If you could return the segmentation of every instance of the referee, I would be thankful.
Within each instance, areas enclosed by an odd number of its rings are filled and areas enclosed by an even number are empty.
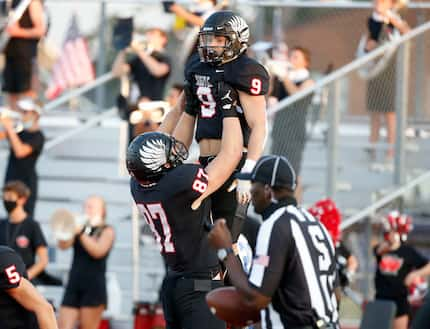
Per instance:
[[[255,256],[249,278],[247,278],[233,252],[231,236],[224,219],[217,220],[209,235],[211,245],[218,249],[218,255],[227,268],[231,282],[240,292],[245,304],[252,308],[259,309],[263,328],[272,328],[275,317],[281,321],[284,328],[295,329],[338,328],[338,319],[337,302],[334,291],[338,281],[334,256],[334,247],[328,234],[319,221],[303,209],[298,207],[294,195],[296,184],[296,174],[286,158],[281,156],[263,156],[257,163],[253,171],[245,176],[241,174],[241,179],[252,180],[251,197],[255,210],[263,215],[263,222],[258,233]]]

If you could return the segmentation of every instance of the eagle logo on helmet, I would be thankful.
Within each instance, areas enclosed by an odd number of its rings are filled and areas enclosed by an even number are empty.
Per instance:
[[[163,167],[167,162],[166,151],[166,146],[164,142],[160,139],[156,139],[152,140],[149,140],[141,146],[139,151],[140,159],[145,166],[155,172],[161,171]]]
[[[240,43],[245,44],[247,44],[249,39],[250,34],[249,32],[249,28],[247,24],[243,18],[235,15],[236,16],[231,17],[227,24],[231,26],[232,30],[236,32],[238,36]]]

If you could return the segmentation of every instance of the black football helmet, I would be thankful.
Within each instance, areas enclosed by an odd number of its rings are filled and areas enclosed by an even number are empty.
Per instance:
[[[210,63],[216,65],[220,65],[235,59],[247,49],[250,34],[248,25],[243,18],[230,11],[218,11],[211,15],[205,22],[199,33],[199,38],[198,49],[201,62]],[[212,39],[217,36],[224,36],[226,40],[221,53],[217,52],[215,48],[220,48],[211,46]]]
[[[185,145],[177,140],[173,137],[163,133],[157,132],[148,132],[140,135],[134,138],[128,147],[126,158],[126,162],[127,168],[131,176],[142,182],[152,182],[157,181],[169,170],[181,164],[188,156],[188,151]]]

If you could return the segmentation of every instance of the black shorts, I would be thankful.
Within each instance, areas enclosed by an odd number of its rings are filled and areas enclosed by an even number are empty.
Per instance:
[[[31,90],[31,84],[33,72],[33,67],[34,58],[16,58],[6,57],[6,63],[5,68],[3,74],[3,83],[2,90],[5,92],[14,94],[21,93]]]
[[[200,329],[203,327],[206,329],[226,329],[225,322],[215,317],[211,312],[206,302],[205,298],[208,291],[223,286],[222,281],[218,281],[207,279],[196,279],[167,274],[163,281],[161,296],[163,307],[164,316],[166,321],[166,329]]]
[[[89,279],[77,279],[70,280],[66,288],[62,304],[62,306],[66,306],[75,308],[88,307],[94,307],[102,305],[107,305],[107,298],[106,281],[102,279],[96,277]]]
[[[240,171],[246,159],[246,153],[244,153],[241,159],[237,168],[233,173],[221,187],[210,196],[211,200],[211,207],[213,219],[224,218],[227,222],[227,226],[231,229],[233,225],[233,221],[235,214],[237,206],[237,202],[235,190],[228,192],[228,188],[230,187],[233,182],[235,178],[235,174]],[[216,157],[199,157],[199,163],[205,167]]]
[[[394,316],[399,317],[405,315],[410,315],[411,307],[408,301],[406,296],[404,297],[384,297],[376,296],[375,298],[379,300],[384,300],[393,301],[396,305],[396,315]]]

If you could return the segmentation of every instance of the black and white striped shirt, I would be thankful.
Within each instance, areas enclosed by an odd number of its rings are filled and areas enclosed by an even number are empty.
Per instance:
[[[263,294],[272,298],[272,306],[262,311],[262,328],[273,329],[274,316],[278,316],[284,328],[312,325],[319,319],[337,326],[338,318],[337,303],[334,292],[337,281],[336,265],[334,255],[334,246],[327,232],[320,222],[305,210],[292,205],[287,205],[277,209],[264,221],[259,230],[257,240],[255,257],[249,279],[250,283]]]

